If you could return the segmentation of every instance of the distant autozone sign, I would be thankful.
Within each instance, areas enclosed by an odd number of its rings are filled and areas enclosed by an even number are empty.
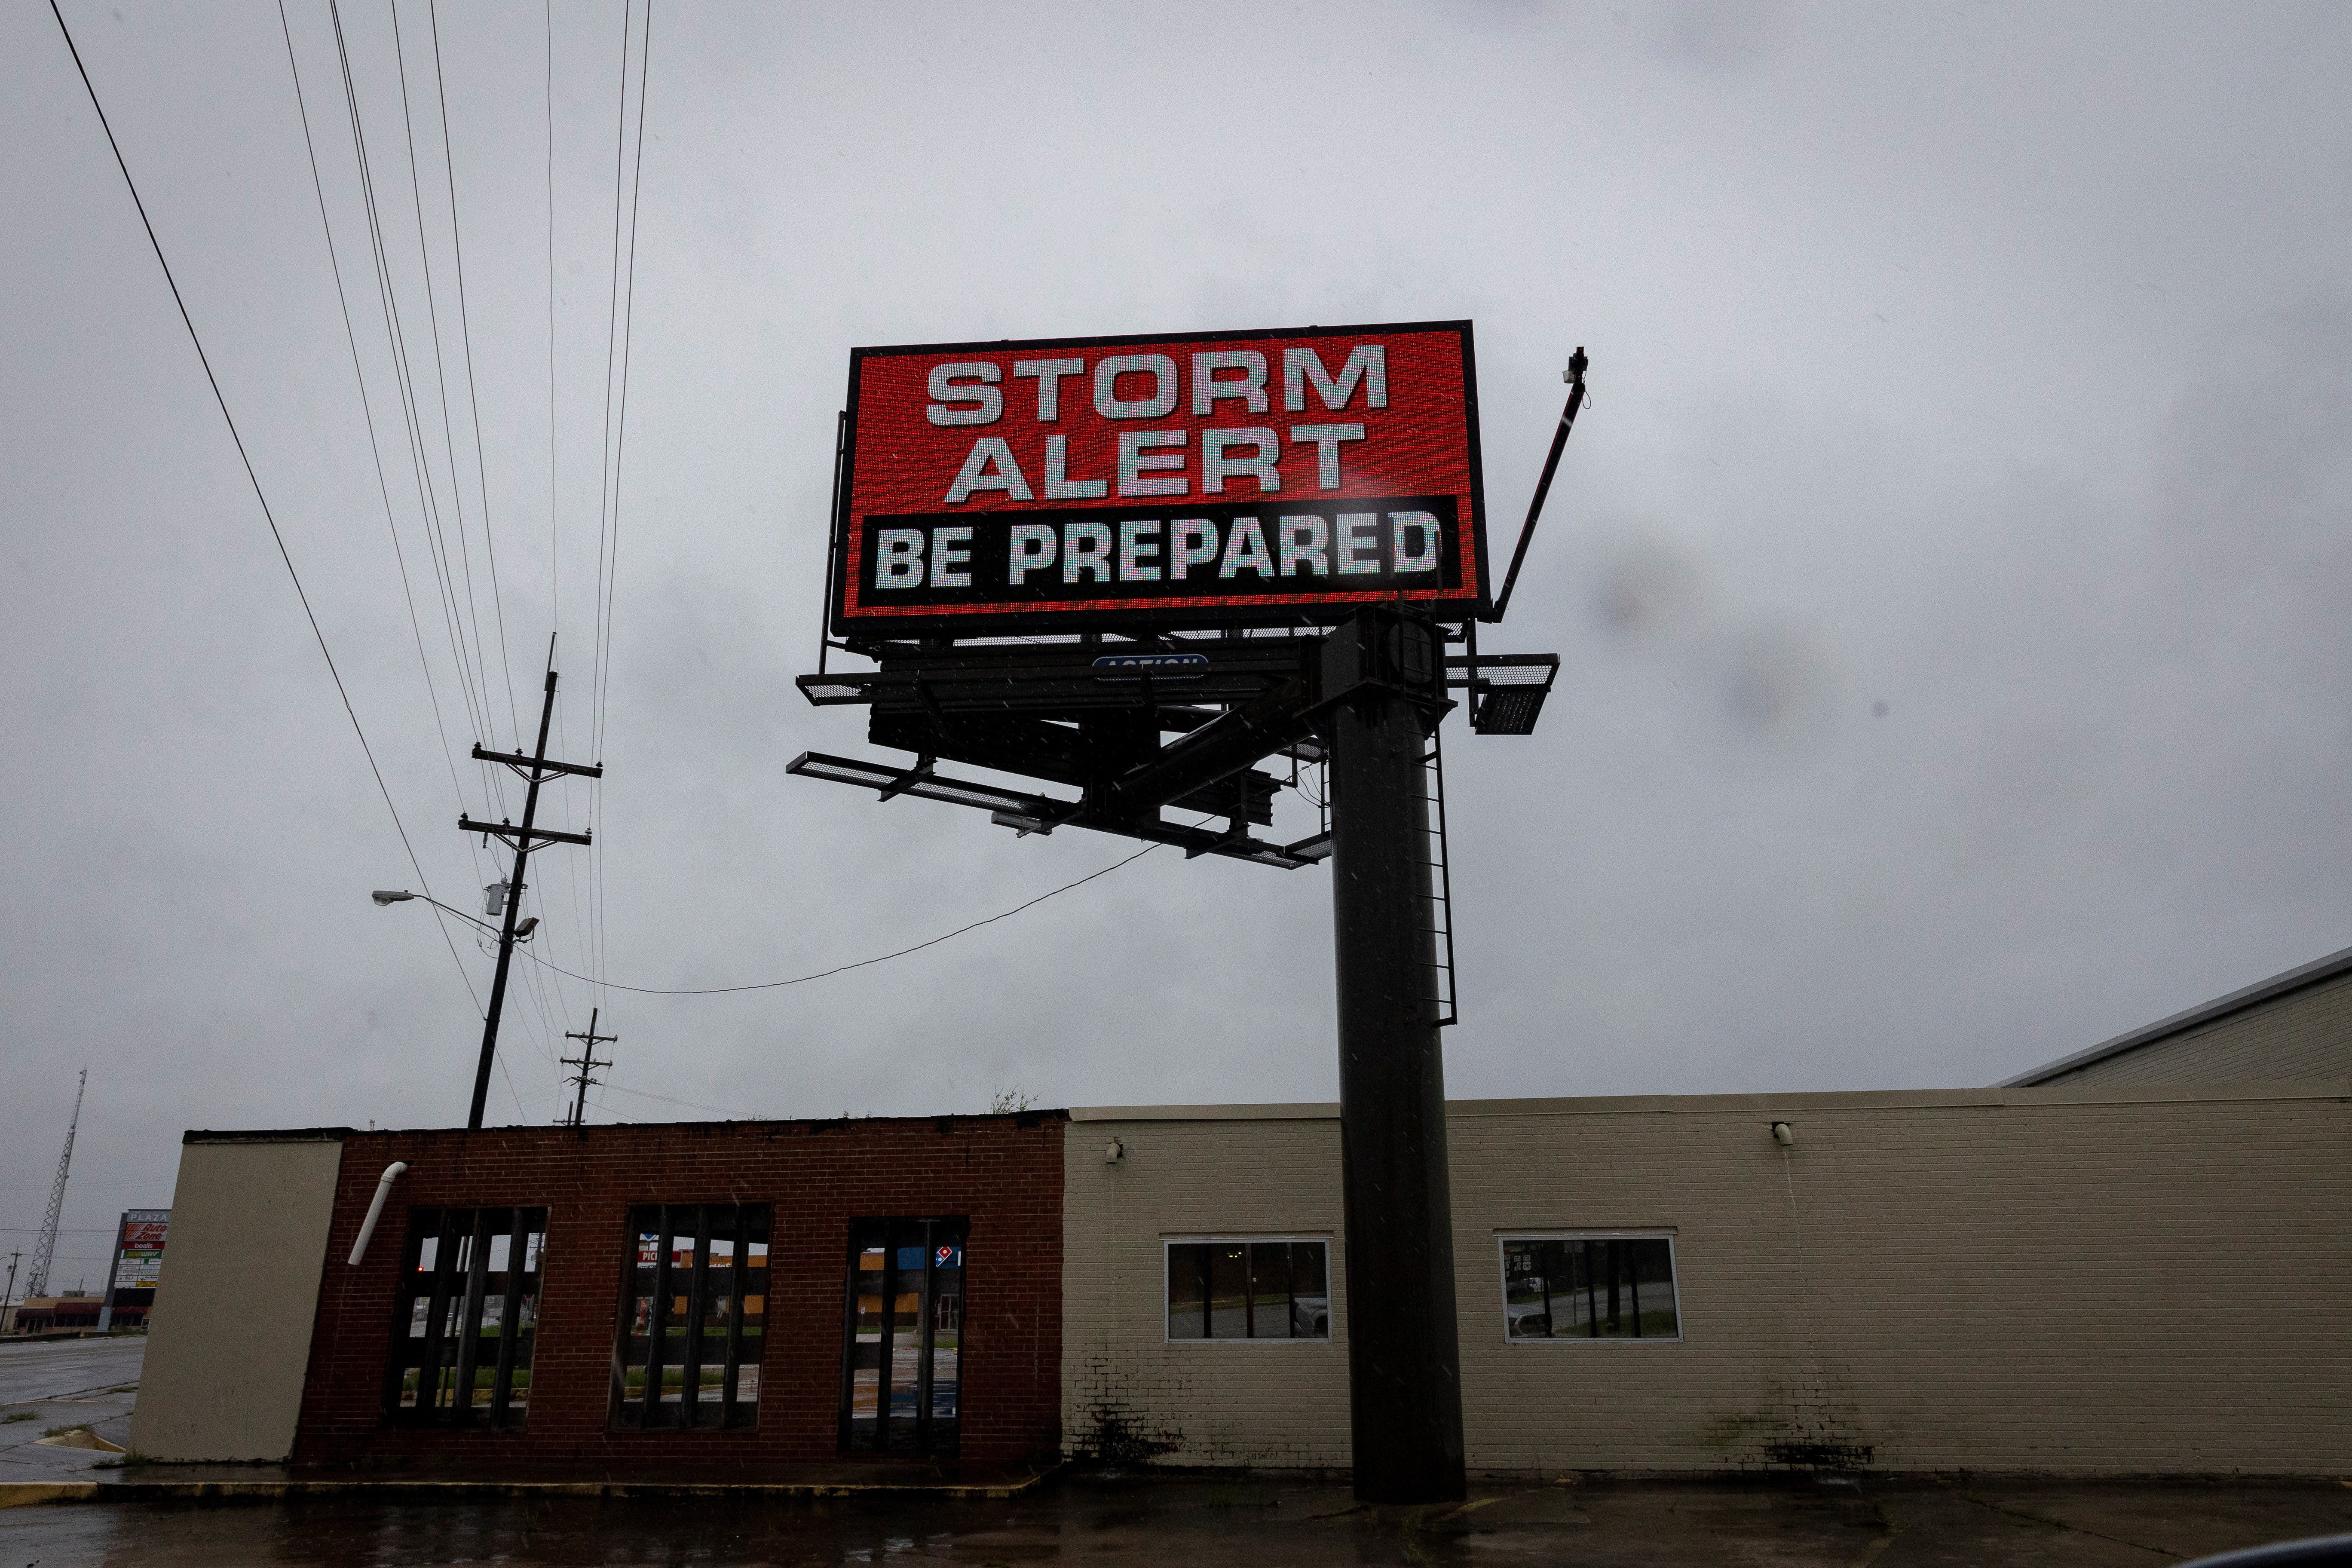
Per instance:
[[[1489,601],[1471,324],[1458,321],[1199,334],[864,348],[852,351],[845,476],[834,543],[833,627],[840,635],[973,635],[1105,626],[1332,621],[1360,603],[1405,601],[1474,615]]]

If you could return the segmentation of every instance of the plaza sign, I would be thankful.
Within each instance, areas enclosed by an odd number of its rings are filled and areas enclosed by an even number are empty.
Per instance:
[[[950,636],[1338,621],[1365,603],[1417,604],[1444,614],[1477,615],[1489,604],[1471,326],[1459,322],[854,349],[851,359],[845,468],[833,547],[832,630],[846,637]]]

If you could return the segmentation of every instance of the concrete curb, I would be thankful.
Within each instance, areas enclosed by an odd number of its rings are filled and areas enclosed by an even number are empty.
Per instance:
[[[1034,1489],[1051,1471],[1015,1479],[984,1483],[841,1482],[695,1483],[608,1481],[494,1481],[404,1479],[123,1480],[102,1482],[0,1482],[0,1509],[53,1503],[147,1501],[273,1501],[325,1497],[456,1502],[495,1498],[654,1499],[698,1498],[736,1500],[837,1499],[898,1495],[995,1500],[1015,1498]]]
[[[64,1482],[0,1482],[0,1510],[44,1503],[86,1501],[90,1500],[99,1489],[98,1483],[83,1481]]]

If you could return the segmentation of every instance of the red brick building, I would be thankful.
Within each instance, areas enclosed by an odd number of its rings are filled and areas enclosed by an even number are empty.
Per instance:
[[[1003,1116],[323,1133],[341,1143],[292,1458],[299,1466],[659,1471],[672,1467],[740,1479],[807,1460],[898,1457],[996,1467],[1058,1454],[1064,1114],[1040,1111]],[[347,1262],[383,1172],[404,1163],[362,1262]]]

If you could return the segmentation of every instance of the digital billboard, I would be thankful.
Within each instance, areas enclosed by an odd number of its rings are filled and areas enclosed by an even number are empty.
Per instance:
[[[1471,324],[1454,321],[1206,333],[860,348],[851,353],[845,468],[833,547],[832,628],[838,635],[873,637],[1337,621],[1365,603],[1412,603],[1454,615],[1477,615],[1489,602]]]

